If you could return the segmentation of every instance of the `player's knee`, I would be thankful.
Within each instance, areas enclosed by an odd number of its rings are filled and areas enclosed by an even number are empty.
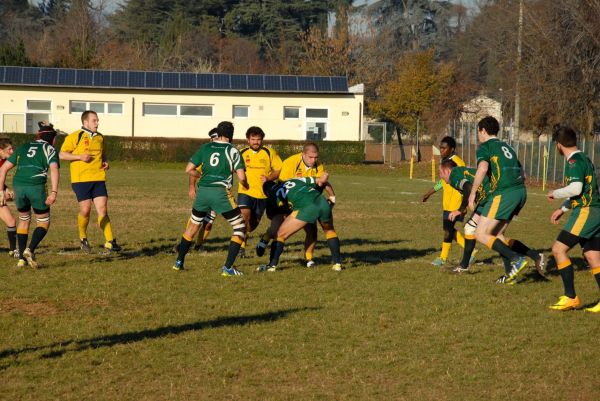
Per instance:
[[[233,235],[238,237],[243,240],[246,236],[246,225],[243,217],[238,209],[238,213],[226,216],[224,216],[232,227],[233,231]]]
[[[203,212],[193,209],[190,218],[190,223],[195,225],[197,226],[201,224],[206,216],[206,212]]]
[[[37,228],[38,227],[42,227],[47,229],[49,227],[50,221],[50,215],[46,215],[48,216],[40,217],[36,217]]]
[[[29,214],[21,214],[19,215],[19,219],[22,223],[23,222],[29,223],[31,219],[31,215]]]

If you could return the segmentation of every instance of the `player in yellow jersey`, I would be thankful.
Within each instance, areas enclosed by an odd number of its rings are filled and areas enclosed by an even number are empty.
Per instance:
[[[319,150],[316,144],[312,143],[308,143],[303,146],[303,152],[291,156],[284,160],[279,175],[279,180],[283,182],[293,178],[308,177],[320,177],[325,172],[323,164],[318,161],[319,154]],[[307,224],[304,228],[306,234],[304,255],[307,267],[313,267],[315,264],[313,260],[313,255],[317,240],[317,226],[314,224]],[[257,247],[257,255],[262,256],[269,241],[277,231],[277,227],[272,227],[263,236]],[[335,203],[335,193],[331,185],[328,181],[324,189],[327,193],[327,200],[333,206]]]
[[[465,243],[463,235],[458,231],[454,227],[455,222],[464,220],[462,216],[452,220],[449,217],[452,212],[459,210],[462,200],[462,194],[447,183],[444,180],[440,179],[433,188],[430,189],[423,197],[422,201],[426,202],[430,196],[441,189],[443,190],[443,228],[444,234],[440,256],[431,263],[435,266],[442,266],[446,263],[450,250],[453,239],[463,248]],[[465,166],[464,162],[459,156],[455,154],[456,142],[451,136],[445,136],[440,142],[440,151],[442,161],[453,161],[457,167]]]
[[[87,253],[91,252],[91,248],[87,238],[87,229],[89,222],[92,204],[94,205],[97,212],[98,224],[105,237],[104,248],[110,251],[120,251],[121,247],[117,243],[113,236],[111,223],[107,211],[108,195],[106,187],[106,171],[110,168],[106,156],[103,135],[97,132],[99,120],[96,112],[89,110],[81,114],[82,127],[66,137],[59,154],[61,160],[70,161],[70,172],[72,188],[75,193],[79,206],[78,223],[81,249]]]
[[[246,224],[246,239],[243,243],[238,257],[245,257],[245,247],[248,236],[258,225],[265,211],[266,201],[267,197],[263,191],[263,184],[268,181],[273,181],[278,179],[282,165],[282,161],[274,149],[263,146],[263,142],[265,135],[264,131],[260,127],[254,126],[247,129],[246,135],[248,146],[240,151],[246,167],[246,175],[249,187],[245,188],[240,184],[238,188],[238,205],[240,208]]]

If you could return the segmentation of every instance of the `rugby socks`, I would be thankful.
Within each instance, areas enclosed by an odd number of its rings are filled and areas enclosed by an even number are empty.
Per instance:
[[[89,222],[89,216],[86,217],[79,214],[77,219],[78,223],[79,235],[80,240],[82,240],[87,237],[87,229]]]
[[[32,234],[31,241],[29,247],[30,250],[33,251],[36,249],[39,244],[47,234],[47,227],[39,226],[37,227],[36,227]]]
[[[596,281],[599,288],[600,288],[600,267],[594,267],[590,270],[592,270],[592,273]]]
[[[13,252],[16,248],[17,231],[16,226],[12,226],[14,227],[7,227],[7,235],[9,243],[9,250]]]
[[[526,256],[527,256],[533,260],[536,261],[540,258],[540,254],[539,253],[532,250],[524,244],[518,240],[513,239],[509,239],[508,241],[508,245],[511,249],[519,254]]]
[[[462,260],[461,259],[460,266],[464,268],[468,268],[471,257],[476,245],[476,240],[474,236],[473,237],[465,235],[467,236],[463,237],[465,238],[465,242]]]
[[[510,260],[515,259],[518,255],[515,251],[511,250],[506,244],[496,237],[492,236],[486,245],[490,248],[494,250],[504,257]]]
[[[331,233],[326,233],[327,243],[330,249],[334,265],[335,264],[341,263],[340,241],[335,232]]]
[[[564,290],[564,295],[570,298],[575,298],[576,296],[574,284],[574,269],[570,259],[563,262],[558,264],[557,267],[560,273],[563,282]]]
[[[20,230],[18,227],[17,232],[17,239],[18,247],[21,252],[21,258],[24,258],[22,257],[22,253],[27,247],[28,235],[28,231],[26,230]]]
[[[312,251],[306,250],[304,252],[304,257],[305,261],[309,261],[313,259],[313,255]]]
[[[457,230],[455,230],[455,240],[460,247],[465,248],[465,237]]]
[[[180,263],[184,264],[185,257],[189,250],[192,244],[192,238],[188,238],[183,234],[180,243],[178,247],[178,255],[177,260],[182,262]]]
[[[501,256],[503,263],[505,271],[506,276],[509,276],[512,269],[511,261],[507,258],[503,256]]]
[[[110,219],[107,214],[106,216],[98,217],[98,222],[99,226],[103,232],[104,236],[105,236],[106,242],[110,242],[114,239],[111,226]]]
[[[280,237],[278,237],[276,241],[273,242],[272,251],[274,247],[274,249],[269,264],[271,266],[277,266],[279,262],[279,259],[284,249],[284,239]]]
[[[442,242],[442,247],[440,255],[440,258],[444,260],[447,260],[451,247],[451,242]]]
[[[232,267],[239,252],[242,244],[243,240],[237,236],[233,236],[232,235],[231,240],[229,245],[227,258],[225,262],[224,267],[228,268],[228,269]]]

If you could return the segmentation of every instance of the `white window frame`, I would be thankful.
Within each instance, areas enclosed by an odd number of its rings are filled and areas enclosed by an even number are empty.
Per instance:
[[[39,112],[51,114],[52,113],[53,105],[53,101],[49,99],[29,98],[25,100],[25,109],[27,113],[39,113]],[[50,108],[49,110],[35,109],[29,109],[28,104],[29,101],[39,101],[50,102]]]
[[[233,105],[232,108],[232,118],[235,119],[246,119],[250,118],[250,105]],[[247,116],[235,116],[235,108],[237,107],[245,107],[247,111]]]
[[[145,117],[173,118],[178,118],[176,117],[185,118],[213,118],[215,114],[215,108],[214,104],[194,104],[180,103],[182,104],[174,103],[164,103],[146,102],[142,102],[142,115]],[[144,109],[146,105],[176,106],[176,115],[155,114],[151,114],[145,113]],[[204,116],[202,115],[181,115],[181,106],[192,106],[211,107],[211,115]]]
[[[286,120],[299,120],[301,119],[302,111],[302,107],[300,106],[283,106],[283,119]],[[288,109],[297,109],[298,111],[298,117],[286,117],[285,114],[285,110]]]
[[[0,113],[0,132],[5,133],[4,126],[4,115],[8,114],[9,115],[21,115],[23,119],[23,123],[25,130],[26,128],[26,123],[27,125],[26,116],[27,113],[11,112],[3,112],[5,113]]]
[[[85,104],[85,110],[90,110],[90,103],[103,103],[105,112],[103,113],[97,113],[104,115],[124,115],[125,102],[112,101],[90,101],[80,100],[74,99],[76,100],[69,100],[69,114],[77,114],[82,113],[78,111],[76,112],[72,112],[71,104],[72,102],[83,103]],[[122,104],[122,109],[121,113],[108,113],[108,104]]]

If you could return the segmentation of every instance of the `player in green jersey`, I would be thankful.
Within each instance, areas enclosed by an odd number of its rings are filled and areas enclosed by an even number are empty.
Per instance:
[[[513,217],[517,215],[525,204],[527,196],[524,183],[525,177],[522,167],[513,148],[498,138],[499,124],[495,118],[488,116],[478,122],[478,137],[481,143],[477,153],[477,170],[468,200],[469,208],[475,211],[475,201],[478,190],[486,176],[490,179],[490,197],[481,211],[481,216],[476,232],[476,237],[479,242],[496,251],[502,256],[505,268],[505,274],[498,279],[497,283],[515,283],[527,264],[527,260],[509,247],[508,241],[503,234]]]
[[[552,251],[563,282],[564,294],[550,308],[554,310],[566,311],[580,308],[581,302],[575,291],[574,282],[574,268],[568,256],[568,251],[578,244],[582,247],[584,255],[591,268],[593,275],[600,289],[600,194],[598,189],[594,166],[588,157],[577,148],[577,136],[574,130],[568,127],[560,126],[553,131],[553,139],[556,143],[557,151],[566,158],[567,162],[565,172],[565,187],[548,192],[549,200],[567,198],[562,206],[551,214],[551,220],[552,224],[558,224],[560,218],[567,210],[571,209],[571,215],[552,246]],[[600,314],[600,302],[594,306],[585,310]]]
[[[331,252],[333,264],[332,270],[337,271],[343,270],[340,251],[340,242],[333,225],[332,206],[323,196],[319,189],[327,185],[328,173],[324,173],[318,177],[308,177],[291,179],[276,185],[269,181],[264,185],[272,188],[265,188],[265,193],[269,194],[270,201],[275,201],[279,207],[288,207],[292,210],[277,230],[276,240],[272,246],[272,251],[269,264],[258,268],[257,271],[277,271],[279,259],[284,249],[284,243],[290,236],[302,229],[308,224],[315,224],[318,220],[323,229]]]
[[[191,158],[186,168],[186,173],[199,179],[197,183],[195,198],[190,219],[179,245],[178,250],[178,256],[173,267],[176,270],[183,270],[185,257],[191,246],[193,238],[199,230],[200,225],[207,214],[212,210],[223,215],[231,224],[233,231],[228,251],[228,256],[221,270],[222,276],[230,276],[243,275],[233,265],[245,236],[246,227],[241,212],[230,191],[233,181],[233,172],[235,172],[241,184],[247,187],[244,162],[238,150],[230,143],[233,137],[234,127],[230,122],[224,121],[217,126],[218,136],[216,140],[202,146]]]
[[[17,238],[19,249],[22,250],[18,264],[19,267],[23,267],[27,264],[33,268],[37,268],[38,264],[35,258],[35,250],[46,234],[50,224],[50,206],[55,202],[58,191],[59,177],[59,162],[56,150],[53,146],[57,134],[52,125],[41,121],[36,140],[18,147],[0,168],[0,188],[4,188],[7,172],[16,166],[16,172],[13,179],[16,206],[19,213],[19,221],[17,229]],[[37,225],[27,248],[28,233],[31,215],[32,208],[36,217]],[[51,191],[48,195],[46,187],[48,171],[50,171]],[[6,205],[4,191],[0,191],[0,205]]]

